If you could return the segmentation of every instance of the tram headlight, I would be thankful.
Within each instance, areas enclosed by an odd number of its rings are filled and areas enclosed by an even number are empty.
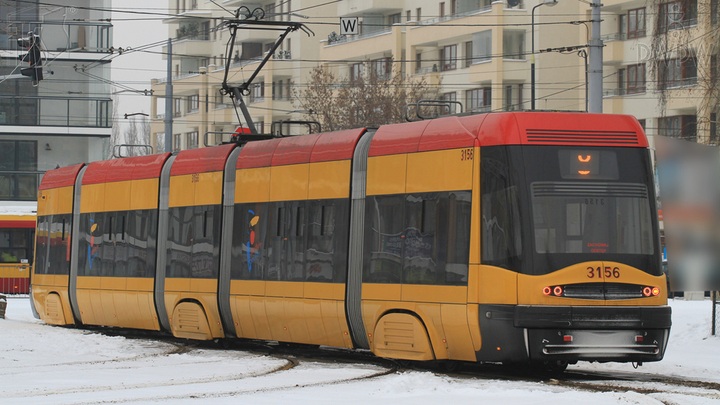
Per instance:
[[[564,289],[560,286],[555,286],[553,290],[553,294],[556,296],[562,296],[563,290]]]
[[[543,294],[547,296],[549,296],[550,295],[552,291],[551,287],[547,286],[543,288]]]
[[[657,287],[653,287],[652,291],[652,295],[654,296],[658,296],[660,292],[659,288]]]
[[[644,287],[642,291],[642,292],[645,297],[650,297],[652,293],[652,291],[651,287]]]

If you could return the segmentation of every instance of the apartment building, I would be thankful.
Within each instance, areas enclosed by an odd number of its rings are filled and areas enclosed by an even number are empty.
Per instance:
[[[112,26],[109,22],[111,1],[93,0],[54,0],[53,4],[25,2],[0,2],[0,108],[0,199],[2,204],[21,205],[36,205],[38,186],[44,171],[81,162],[103,159],[103,141],[110,138],[112,122],[112,104],[110,96],[110,62],[108,58],[112,44]],[[18,47],[17,38],[27,37],[29,32],[40,36],[44,79],[34,86],[29,77],[19,75],[21,68],[28,67],[27,62],[20,62],[18,56],[29,52]]]
[[[720,49],[720,33],[718,0],[650,1],[630,1],[610,0],[604,2],[602,27],[604,44],[604,112],[632,114],[644,125],[648,134],[682,138],[704,143],[717,145],[719,141],[718,118],[720,111],[720,77],[718,73],[718,53]]]
[[[229,9],[261,7],[272,18],[286,18],[287,10],[298,10],[311,18],[299,20],[308,24],[318,35],[309,38],[298,32],[290,36],[256,80],[248,100],[253,118],[264,133],[273,121],[303,118],[290,99],[289,84],[306,84],[309,70],[322,63],[343,82],[349,82],[371,69],[381,78],[397,72],[412,80],[421,80],[437,89],[440,99],[461,102],[465,111],[505,111],[531,108],[531,69],[533,49],[536,72],[535,108],[546,110],[586,111],[588,48],[577,48],[590,42],[590,5],[576,0],[560,0],[554,5],[532,0],[344,0],[328,4],[318,1],[278,1],[254,6],[245,1],[223,1]],[[677,2],[609,0],[602,9],[604,100],[604,112],[631,114],[641,120],[649,135],[680,136],[704,142],[717,143],[717,102],[718,0],[682,0]],[[175,82],[173,148],[182,149],[201,146],[205,132],[233,130],[238,120],[227,97],[219,95],[228,32],[211,30],[226,13],[211,3],[200,4],[192,0],[171,0],[169,9],[178,15],[167,20],[170,36],[180,38],[173,44]],[[229,75],[235,81],[250,75],[277,33],[250,30],[239,33]],[[360,35],[340,35],[339,17],[358,17]],[[155,106],[153,132],[163,133],[162,109]],[[153,87],[155,94],[163,95],[165,80],[159,79]]]

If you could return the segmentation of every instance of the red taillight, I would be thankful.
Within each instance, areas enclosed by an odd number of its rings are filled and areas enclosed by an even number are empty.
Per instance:
[[[561,286],[555,286],[553,290],[554,295],[558,296],[562,296],[563,290]]]
[[[573,341],[573,337],[570,335],[566,335],[562,337],[565,342],[571,342]]]
[[[644,296],[647,297],[649,297],[652,293],[652,289],[649,287],[644,287],[642,291]]]
[[[638,342],[643,342],[643,336],[637,335],[639,336],[635,336],[635,341]]]
[[[652,290],[652,295],[654,296],[658,296],[660,292],[659,288],[658,287],[654,287]]]
[[[547,286],[543,288],[543,294],[546,295],[546,296],[551,294],[551,288],[548,286]]]

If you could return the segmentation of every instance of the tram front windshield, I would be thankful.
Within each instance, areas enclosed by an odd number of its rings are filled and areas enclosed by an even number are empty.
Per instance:
[[[653,184],[648,151],[642,148],[581,147],[566,146],[495,146],[482,149],[482,262],[527,274],[546,274],[574,264],[589,261],[612,261],[626,264],[656,275],[660,274],[660,266]]]

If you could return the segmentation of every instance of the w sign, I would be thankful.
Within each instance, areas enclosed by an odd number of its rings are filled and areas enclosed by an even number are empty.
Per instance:
[[[352,17],[348,18],[340,18],[340,24],[341,26],[340,31],[340,35],[355,35],[359,34],[359,30],[358,17]]]

